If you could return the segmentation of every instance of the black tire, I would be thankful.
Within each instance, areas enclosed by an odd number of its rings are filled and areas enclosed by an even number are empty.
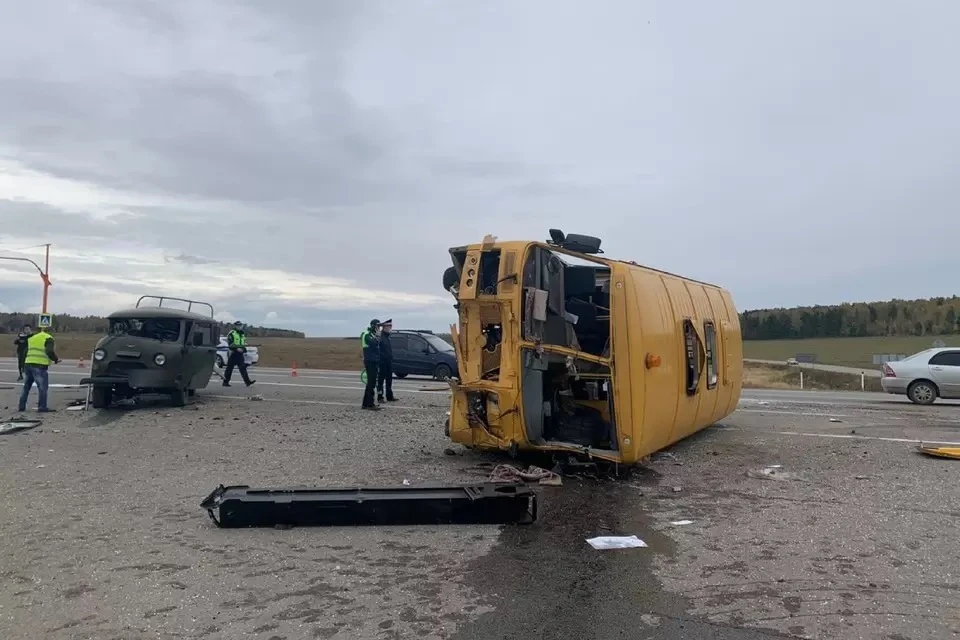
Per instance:
[[[218,354],[216,357],[216,366],[221,369],[225,367],[225,365],[224,361],[220,355]]]
[[[189,394],[188,396],[188,391],[185,387],[181,389],[176,389],[171,391],[171,398],[173,406],[178,407],[183,407],[187,405]]]
[[[93,387],[92,392],[91,403],[94,408],[101,409],[108,408],[112,400],[112,389],[109,387]]]
[[[192,389],[189,389],[188,392],[188,397],[195,397],[196,394],[196,390]]]
[[[406,378],[408,374],[405,372],[395,372],[394,375],[396,378],[401,379]]]
[[[937,388],[933,383],[926,381],[915,381],[908,387],[907,394],[909,399],[916,404],[925,405],[930,405],[936,400],[939,394]]]
[[[452,370],[448,365],[444,364],[439,364],[435,369],[434,374],[434,378],[441,380],[445,380],[449,379],[452,375]]]
[[[456,268],[451,266],[446,269],[443,274],[442,281],[444,290],[448,291],[455,286],[459,284],[460,276]]]

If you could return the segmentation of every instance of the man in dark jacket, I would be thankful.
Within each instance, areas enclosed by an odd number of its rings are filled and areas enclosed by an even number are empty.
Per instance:
[[[379,343],[380,321],[377,319],[373,319],[366,330],[361,333],[361,342],[366,380],[362,404],[362,408],[368,410],[379,410],[379,406],[374,403],[374,394],[379,374],[380,347]]]
[[[18,381],[23,381],[24,375],[24,362],[27,351],[27,342],[33,331],[29,325],[24,325],[14,342],[16,349],[18,364]]]
[[[384,401],[384,386],[386,389],[386,401],[393,402],[397,401],[393,394],[392,385],[393,374],[392,365],[392,345],[390,339],[390,334],[392,330],[392,318],[381,323],[382,330],[380,335],[379,352],[379,372],[377,380],[377,401],[382,404]]]

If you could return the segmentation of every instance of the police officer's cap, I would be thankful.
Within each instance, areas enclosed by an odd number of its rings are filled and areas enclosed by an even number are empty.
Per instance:
[[[392,325],[392,318],[390,319],[385,320],[379,324],[381,324],[381,326],[389,325]]]

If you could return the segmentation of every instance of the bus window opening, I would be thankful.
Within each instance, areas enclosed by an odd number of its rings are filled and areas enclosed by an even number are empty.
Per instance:
[[[523,307],[523,332],[525,339],[546,344],[566,347],[603,357],[609,357],[610,317],[610,268],[600,264],[570,264],[553,252],[542,247],[536,247],[529,255],[523,269],[524,302]]]
[[[717,355],[716,332],[714,324],[707,320],[704,324],[704,336],[706,360],[707,388],[714,389],[718,383],[718,370]]]

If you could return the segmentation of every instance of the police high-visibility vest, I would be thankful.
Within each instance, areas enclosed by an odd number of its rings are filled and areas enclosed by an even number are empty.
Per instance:
[[[231,330],[228,336],[232,338],[232,345],[238,347],[244,347],[246,343],[245,337],[246,336],[235,330]]]
[[[48,366],[53,363],[46,352],[46,344],[47,340],[52,339],[51,335],[42,330],[30,336],[27,341],[27,350],[24,362],[25,365],[42,366]]]
[[[372,330],[368,329],[362,332],[361,337],[361,342],[363,357],[364,361],[372,361],[379,360],[379,348],[378,343],[372,341],[371,339],[375,339],[376,337]]]

